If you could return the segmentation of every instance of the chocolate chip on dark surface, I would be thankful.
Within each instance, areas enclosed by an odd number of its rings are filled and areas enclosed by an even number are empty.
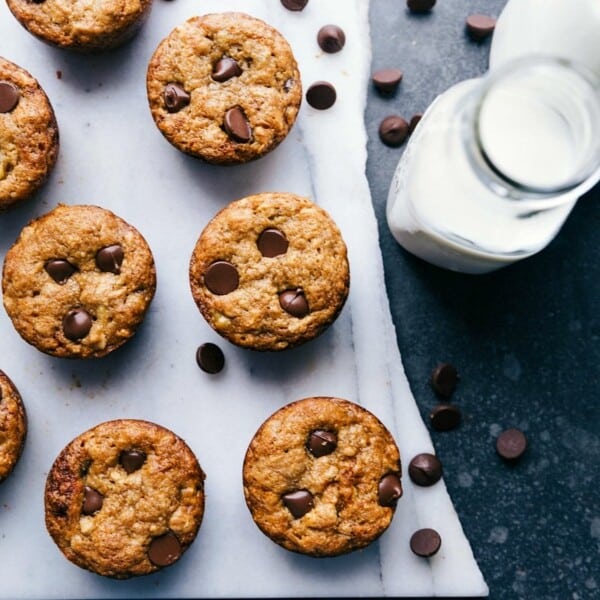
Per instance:
[[[287,493],[282,496],[282,500],[284,504],[292,514],[294,518],[298,519],[310,511],[314,506],[314,502],[313,495],[307,490],[298,490],[298,491]]]
[[[415,113],[411,118],[409,124],[409,135],[412,134],[418,124],[423,116],[423,114],[421,113]]]
[[[226,132],[232,140],[241,143],[248,143],[252,138],[252,130],[249,122],[243,110],[239,107],[234,107],[226,111],[223,125]]]
[[[403,492],[400,477],[394,473],[389,473],[381,479],[378,485],[378,501],[380,505],[391,507],[395,506],[398,499],[402,496]]]
[[[433,428],[439,431],[448,431],[456,428],[460,424],[461,418],[461,412],[457,406],[449,404],[440,404],[435,406],[430,413],[430,421]]]
[[[408,469],[409,475],[412,481],[419,486],[428,487],[433,485],[441,479],[443,471],[441,462],[435,455],[428,453],[421,453],[414,457],[409,464]]]
[[[218,373],[224,368],[225,358],[223,353],[219,346],[213,343],[208,342],[199,346],[196,353],[196,360],[199,367],[207,373],[212,374]]]
[[[165,567],[170,565],[177,561],[183,553],[183,549],[179,540],[173,532],[168,532],[166,534],[153,538],[148,549],[148,558],[153,564],[159,567]]]
[[[423,12],[427,12],[431,10],[434,6],[436,4],[436,0],[407,0],[407,6],[410,11],[419,13]]]
[[[439,534],[436,530],[428,528],[424,528],[413,533],[410,540],[410,547],[414,554],[423,557],[430,557],[437,553],[441,545],[441,538]]]
[[[92,326],[93,320],[90,314],[82,308],[77,308],[69,311],[63,319],[62,327],[65,337],[72,341],[77,341],[86,337]]]
[[[52,259],[47,261],[44,267],[49,276],[58,284],[64,284],[77,269],[65,259]]]
[[[459,377],[456,369],[452,364],[446,363],[440,363],[432,370],[430,381],[433,388],[436,393],[446,398],[450,397],[456,389]]]
[[[320,48],[327,53],[336,53],[342,50],[346,40],[344,31],[338,26],[333,24],[329,24],[320,28],[317,35],[317,41]]]
[[[307,443],[307,447],[312,455],[318,458],[332,453],[337,448],[337,437],[335,433],[325,430],[316,430],[310,433]]]
[[[257,246],[262,255],[269,258],[284,254],[286,253],[289,245],[289,243],[283,232],[275,228],[266,228],[259,236],[257,240]]]
[[[510,428],[501,433],[496,440],[496,449],[498,454],[503,458],[509,461],[513,461],[519,459],[525,451],[527,447],[527,439],[524,433],[518,429],[514,428]]]
[[[88,486],[85,486],[84,491],[84,499],[82,507],[82,513],[87,516],[91,515],[98,511],[102,508],[104,497],[101,493],[94,489]]]
[[[302,290],[300,289],[296,289],[294,290],[287,290],[280,293],[279,298],[280,306],[287,312],[293,316],[300,318],[306,316],[309,312],[308,302]]]
[[[124,256],[124,252],[122,246],[119,244],[113,244],[100,249],[96,254],[95,261],[98,268],[104,272],[110,272],[114,274],[118,274],[121,272],[121,268]]]
[[[232,57],[223,57],[213,66],[212,79],[218,82],[224,82],[234,77],[236,77],[242,74],[242,70],[238,63]]]
[[[179,111],[190,103],[191,97],[189,93],[182,87],[178,84],[174,83],[170,83],[165,86],[164,97],[165,105],[169,113],[174,113]]]
[[[20,91],[15,85],[7,81],[0,81],[0,113],[7,113],[13,110],[18,104],[20,97]]]
[[[226,261],[221,260],[211,263],[204,273],[204,282],[207,288],[213,293],[219,295],[226,295],[237,289],[239,282],[239,275],[237,270],[234,265]]]
[[[281,0],[281,4],[287,9],[291,11],[302,11],[306,6],[309,0]]]
[[[409,135],[409,126],[407,121],[398,115],[390,115],[382,120],[379,127],[379,135],[382,142],[388,146],[395,147],[402,145]]]
[[[335,88],[331,83],[324,81],[319,81],[312,84],[308,89],[306,93],[306,99],[309,105],[318,110],[326,110],[335,104],[337,98],[337,94]]]
[[[490,16],[482,14],[475,14],[468,16],[465,23],[467,32],[470,38],[476,41],[482,41],[493,33],[496,23],[496,19]]]
[[[128,450],[122,451],[119,457],[119,462],[123,467],[128,474],[132,473],[138,470],[142,467],[146,460],[146,454],[142,451],[131,449],[133,450]]]
[[[396,68],[387,68],[376,71],[372,76],[372,81],[375,88],[380,92],[384,94],[391,94],[395,92],[403,77],[403,72]]]

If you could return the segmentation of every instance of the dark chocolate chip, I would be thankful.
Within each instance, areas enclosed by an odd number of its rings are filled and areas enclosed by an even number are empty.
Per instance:
[[[124,252],[122,246],[119,244],[114,244],[100,249],[96,254],[95,261],[98,268],[104,272],[110,272],[118,275],[121,271],[121,268],[124,256]]]
[[[320,28],[317,35],[317,41],[320,48],[327,53],[336,53],[342,50],[345,44],[345,33],[338,25],[329,24]]]
[[[316,430],[311,433],[307,442],[307,449],[317,458],[330,454],[337,448],[337,437],[335,433],[325,430]]]
[[[223,369],[225,362],[225,357],[220,347],[213,343],[208,342],[199,346],[196,353],[196,360],[199,367],[204,371],[211,374],[219,373]]]
[[[282,500],[284,504],[292,514],[294,518],[298,519],[310,511],[314,506],[313,495],[307,490],[300,490],[288,493],[282,496]]]
[[[289,243],[283,232],[275,228],[267,228],[259,236],[257,240],[257,246],[262,255],[269,258],[284,254],[286,253],[289,245]]]
[[[232,140],[242,143],[248,143],[252,138],[252,130],[249,122],[243,110],[239,107],[234,107],[226,111],[223,125],[226,132]]]
[[[58,284],[64,284],[77,269],[65,259],[52,259],[47,261],[44,267],[49,276]]]
[[[439,404],[433,408],[430,414],[430,421],[433,428],[439,431],[448,431],[456,428],[460,424],[461,418],[461,412],[457,406],[449,404]]]
[[[408,9],[412,12],[427,12],[431,10],[434,6],[436,4],[436,0],[407,0],[407,5]]]
[[[166,85],[164,92],[164,103],[169,113],[174,113],[179,111],[190,103],[191,96],[182,86],[176,83],[170,83]]]
[[[382,142],[388,146],[395,147],[402,145],[409,135],[409,126],[406,120],[397,115],[390,115],[382,120],[379,127],[379,135]]]
[[[398,499],[402,496],[403,492],[400,478],[398,474],[394,473],[390,473],[381,478],[378,487],[378,501],[380,505],[385,506],[392,507],[396,505]]]
[[[143,465],[146,460],[146,455],[143,451],[135,450],[125,450],[127,451],[122,451],[119,457],[119,462],[123,467],[128,474],[132,473],[140,469]]]
[[[337,96],[335,88],[331,83],[324,81],[319,81],[312,84],[308,89],[306,93],[306,99],[309,105],[318,110],[326,110],[335,104]]]
[[[396,68],[387,68],[376,71],[372,76],[372,80],[375,87],[378,91],[384,94],[390,94],[395,92],[403,77],[403,72]]]
[[[446,363],[439,363],[433,370],[431,374],[431,384],[435,392],[441,396],[448,398],[453,394],[457,385],[459,377],[456,369],[452,364]]]
[[[223,57],[213,66],[212,79],[218,82],[224,82],[234,77],[236,77],[242,74],[242,70],[238,63],[233,58],[227,57]]]
[[[279,298],[280,306],[287,312],[293,316],[300,318],[306,316],[309,312],[308,302],[302,290],[300,288],[295,290],[287,290],[279,294]]]
[[[409,464],[408,470],[411,480],[417,485],[425,487],[431,486],[440,480],[442,476],[442,464],[435,455],[427,453],[421,453],[414,457]]]
[[[415,113],[411,118],[409,124],[409,134],[412,134],[416,127],[420,121],[423,115],[422,113]]]
[[[204,274],[204,282],[207,288],[213,293],[219,295],[226,295],[237,289],[239,282],[239,275],[237,270],[234,265],[226,261],[220,260],[209,265]]]
[[[466,29],[469,36],[476,41],[482,41],[493,33],[496,23],[496,19],[490,16],[481,14],[474,14],[467,17],[466,22]]]
[[[416,531],[411,537],[410,542],[410,547],[414,554],[423,557],[430,557],[437,553],[441,545],[441,538],[438,532],[433,529],[425,528]]]
[[[13,83],[6,81],[0,81],[0,113],[7,113],[13,110],[18,104],[20,97],[20,91]]]
[[[496,449],[499,455],[503,458],[510,461],[519,459],[523,454],[527,447],[527,439],[523,432],[515,428],[511,428],[501,433],[496,440]]]
[[[281,4],[287,9],[291,11],[302,11],[308,3],[308,0],[281,0]]]
[[[86,337],[92,326],[93,320],[90,314],[82,308],[76,308],[68,312],[63,319],[62,326],[65,337],[72,341],[77,341]]]
[[[177,561],[183,553],[183,549],[176,535],[171,531],[166,534],[153,538],[148,549],[148,558],[153,564],[159,567],[165,567],[170,565]]]
[[[85,515],[91,515],[98,511],[102,508],[104,497],[101,493],[94,489],[88,486],[85,486],[84,491],[84,500],[82,508],[82,513]]]

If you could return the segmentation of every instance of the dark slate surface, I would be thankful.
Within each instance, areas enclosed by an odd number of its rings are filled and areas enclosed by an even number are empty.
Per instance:
[[[486,70],[490,42],[473,43],[464,34],[464,18],[475,11],[498,16],[505,0],[440,0],[430,15],[418,16],[406,12],[404,0],[371,0],[373,70],[394,65],[405,73],[397,95],[385,99],[370,89],[366,119],[369,142],[368,175],[379,225],[389,298],[405,368],[424,420],[436,400],[427,380],[437,361],[453,361],[462,377],[453,399],[465,411],[460,429],[444,433],[432,432],[433,442],[444,465],[447,486],[494,599],[600,599],[600,416],[598,411],[600,380],[600,265],[598,259],[598,227],[600,223],[600,185],[580,201],[557,238],[539,255],[490,275],[470,276],[443,271],[411,256],[397,245],[386,226],[384,215],[388,186],[402,149],[386,148],[378,139],[377,128],[382,118],[395,112],[409,119],[413,113],[423,111],[436,95],[462,79],[482,74]],[[495,454],[495,438],[500,430],[513,426],[524,429],[531,445],[517,466],[508,466]]]

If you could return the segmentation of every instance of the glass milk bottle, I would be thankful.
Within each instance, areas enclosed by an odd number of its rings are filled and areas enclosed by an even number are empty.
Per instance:
[[[387,203],[387,220],[393,236],[408,251],[438,266],[468,273],[482,273],[494,270],[534,254],[546,246],[555,236],[579,197],[600,179],[600,81],[592,72],[560,59],[536,57],[523,59],[504,65],[481,79],[466,80],[452,87],[436,99],[427,110],[411,137],[393,177]]]

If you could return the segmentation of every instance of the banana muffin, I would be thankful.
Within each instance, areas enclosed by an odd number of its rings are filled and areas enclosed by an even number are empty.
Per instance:
[[[5,373],[0,370],[0,484],[4,481],[12,471],[21,455],[25,441],[27,428],[25,408],[17,388]]]

